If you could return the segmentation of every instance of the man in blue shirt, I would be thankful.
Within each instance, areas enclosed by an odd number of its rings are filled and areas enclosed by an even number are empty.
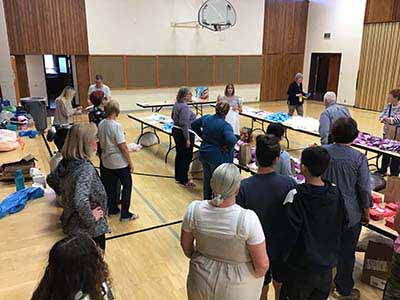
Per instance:
[[[230,107],[228,103],[217,103],[216,108],[216,113],[213,115],[206,115],[194,121],[191,125],[192,129],[198,136],[202,138],[202,142],[200,148],[200,160],[203,166],[203,189],[204,199],[208,200],[212,199],[212,190],[210,184],[211,177],[214,170],[220,165],[224,163],[233,163],[234,147],[237,141],[237,138],[234,134],[232,126],[224,120],[229,111]]]

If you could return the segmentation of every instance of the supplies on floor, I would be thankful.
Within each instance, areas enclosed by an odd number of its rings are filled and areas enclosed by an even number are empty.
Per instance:
[[[11,151],[17,149],[17,148],[20,144],[18,140],[16,132],[14,131],[9,130],[5,129],[0,129],[0,152],[6,152]]]
[[[365,283],[380,289],[384,290],[387,280],[390,274],[393,247],[386,244],[370,241],[368,245],[364,260],[363,272],[362,273],[361,281]]]
[[[138,144],[134,143],[131,143],[127,145],[128,147],[129,152],[139,152],[142,148],[142,146]]]
[[[36,130],[24,130],[26,131],[21,131],[17,134],[21,137],[23,137],[27,136],[32,139],[33,138],[35,138],[38,133]]]
[[[4,199],[0,204],[0,219],[7,215],[16,213],[22,210],[26,206],[26,202],[32,200],[43,197],[44,193],[44,189],[37,187],[33,187],[29,188],[26,188],[13,193]]]
[[[32,186],[35,187],[40,187],[45,188],[46,186],[46,177],[44,173],[42,173],[40,169],[36,168],[31,168],[30,171],[30,175],[32,178],[33,183]]]
[[[31,178],[30,173],[30,169],[35,167],[35,160],[36,160],[33,155],[29,154],[20,160],[16,161],[7,162],[7,163],[0,164],[0,180],[12,180],[15,178],[16,172],[17,170],[21,170],[24,177],[27,178]]]

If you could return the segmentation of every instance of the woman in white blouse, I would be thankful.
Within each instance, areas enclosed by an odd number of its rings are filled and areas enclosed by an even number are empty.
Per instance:
[[[214,198],[209,201],[193,201],[189,206],[184,217],[181,235],[181,245],[185,254],[190,260],[190,266],[187,284],[188,300],[204,300],[209,299],[228,300],[256,300],[260,299],[264,276],[269,267],[269,261],[267,255],[264,233],[258,217],[253,211],[244,209],[237,205],[235,200],[240,184],[240,172],[234,164],[222,164],[214,171],[211,181],[211,185],[214,192]]]

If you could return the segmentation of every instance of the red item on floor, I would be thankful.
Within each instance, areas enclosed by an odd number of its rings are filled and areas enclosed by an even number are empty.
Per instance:
[[[370,217],[371,219],[376,221],[383,220],[384,217],[383,212],[381,212],[374,208],[370,209]]]
[[[387,203],[386,206],[386,208],[388,208],[396,212],[397,212],[398,208],[398,204],[394,203]]]
[[[379,204],[383,202],[383,198],[381,194],[376,193],[372,192],[372,194],[371,194],[373,202]]]
[[[386,221],[385,225],[390,228],[393,229],[394,229],[394,217],[388,217],[386,220]]]
[[[396,211],[391,210],[393,209],[385,208],[385,212],[384,210],[383,215],[385,218],[394,217],[396,213]]]

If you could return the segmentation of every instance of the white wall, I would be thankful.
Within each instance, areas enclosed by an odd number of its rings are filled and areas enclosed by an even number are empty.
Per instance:
[[[47,92],[45,79],[45,75],[43,59],[43,55],[26,55],[26,61],[28,80],[30,92],[30,97],[47,97]]]
[[[222,54],[226,55],[251,54],[257,55],[262,53],[263,24],[264,16],[264,0],[230,0],[237,13],[237,25],[223,32],[217,33],[204,29],[171,28],[170,22],[196,21],[198,9],[204,1],[198,0],[85,0],[88,29],[89,48],[90,54],[142,54],[201,55]]]
[[[15,105],[16,101],[16,97],[14,85],[14,73],[11,66],[9,46],[6,27],[5,17],[4,13],[3,0],[0,0],[0,85],[2,90],[3,98],[11,100]]]
[[[357,74],[358,75],[362,37],[366,0],[311,0],[309,8],[304,68],[304,85],[306,89],[308,88],[311,54],[312,52],[333,53],[342,53],[338,92],[338,102],[350,105],[354,105],[355,101]],[[331,32],[331,40],[324,40],[323,36],[325,32]]]

